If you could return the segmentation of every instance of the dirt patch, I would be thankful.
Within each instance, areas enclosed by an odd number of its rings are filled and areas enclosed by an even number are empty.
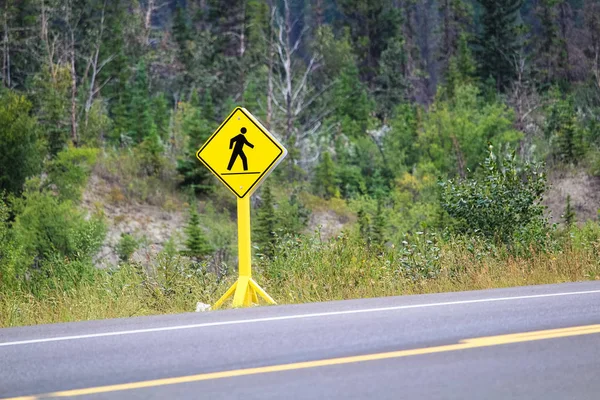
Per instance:
[[[571,195],[571,204],[576,214],[577,223],[583,223],[589,220],[598,220],[598,215],[600,208],[600,177],[594,177],[589,175],[582,171],[554,171],[549,175],[549,179],[550,188],[546,194],[544,203],[548,208],[549,216],[552,223],[561,223],[561,216],[564,212],[568,195]]]
[[[143,257],[145,252],[150,248],[154,251],[160,251],[168,240],[174,235],[181,235],[186,221],[185,206],[177,204],[175,199],[171,199],[171,210],[166,210],[162,207],[131,202],[126,198],[119,194],[117,186],[111,184],[95,174],[90,177],[87,188],[83,195],[82,206],[90,212],[97,211],[104,213],[108,231],[105,241],[95,261],[96,266],[103,268],[118,264],[119,258],[115,249],[123,233],[127,233],[143,241],[144,247],[133,255],[133,257]]]
[[[322,240],[327,240],[339,234],[344,229],[347,224],[351,222],[350,219],[345,216],[339,216],[336,212],[329,210],[325,211],[317,210],[312,212],[306,231],[311,234],[319,229]]]

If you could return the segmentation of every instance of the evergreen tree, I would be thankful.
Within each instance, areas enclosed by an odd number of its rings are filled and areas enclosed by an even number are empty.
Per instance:
[[[515,56],[522,45],[521,41],[520,26],[518,22],[519,11],[524,0],[476,0],[482,5],[482,14],[481,18],[482,28],[477,41],[478,45],[477,58],[479,63],[481,76],[484,81],[489,78],[493,79],[497,91],[505,90],[513,80],[515,73]]]
[[[329,152],[323,153],[321,162],[317,165],[313,182],[314,193],[327,199],[339,196],[339,190],[337,184],[336,168]]]
[[[182,186],[191,188],[197,193],[207,193],[213,190],[212,176],[209,170],[195,157],[195,153],[206,141],[211,134],[211,129],[212,123],[205,119],[205,113],[201,109],[190,104],[183,104],[183,118],[182,127],[184,135],[187,136],[187,149],[183,156],[177,160],[177,170],[183,177]],[[197,102],[193,96],[192,101]]]
[[[186,12],[182,6],[178,3],[175,13],[172,30],[174,39],[178,46],[177,57],[179,61],[184,67],[184,72],[183,85],[189,84],[191,79],[189,75],[192,70],[193,72],[193,54],[191,49],[193,45],[192,38],[192,33],[187,16]]]
[[[272,257],[276,243],[276,238],[275,234],[277,219],[275,214],[274,201],[269,183],[264,183],[262,190],[261,203],[257,210],[256,226],[254,234],[254,241],[257,245],[260,253],[268,257]]]
[[[361,76],[370,86],[377,74],[380,58],[391,40],[397,40],[402,24],[400,11],[391,0],[374,1],[368,0],[339,0],[338,5],[339,9],[344,16],[343,23],[350,28],[353,47],[358,58]]]
[[[451,59],[455,57],[459,48],[459,44],[461,37],[465,36],[470,27],[473,16],[473,11],[471,5],[467,2],[463,0],[440,0],[441,27],[440,30],[441,39],[440,50],[440,56],[439,58],[442,63],[442,69],[447,70]]]
[[[574,209],[572,208],[571,201],[571,196],[567,195],[566,201],[566,205],[564,213],[562,216],[564,222],[566,226],[566,227],[570,228],[574,223],[576,220],[576,215]]]
[[[200,218],[195,206],[193,204],[190,208],[188,223],[185,229],[187,237],[185,245],[186,247],[185,254],[191,257],[201,258],[211,254],[213,249],[200,225]]]
[[[151,110],[158,135],[163,141],[168,140],[169,130],[170,111],[169,110],[167,101],[165,97],[164,93],[160,93],[152,98],[152,108]]]
[[[359,230],[360,237],[366,242],[370,242],[371,228],[370,219],[368,215],[361,206],[357,214],[357,219]]]
[[[468,45],[466,36],[464,33],[459,39],[458,44],[458,48],[455,55],[450,59],[446,79],[445,89],[447,98],[452,99],[455,95],[457,87],[474,83],[475,81],[476,69],[476,65]]]
[[[386,226],[386,222],[383,210],[383,198],[378,198],[377,202],[377,206],[376,213],[373,220],[372,235],[372,241],[377,245],[381,245],[385,244],[386,238],[385,232]]]
[[[557,83],[559,79],[566,78],[568,74],[568,51],[566,38],[562,35],[559,20],[559,8],[567,7],[564,0],[540,0],[536,13],[540,21],[540,32],[538,36],[536,48],[536,63],[540,81],[544,84]]]
[[[390,42],[387,49],[383,52],[381,57],[379,73],[375,81],[376,82],[375,97],[383,120],[386,121],[392,113],[396,106],[406,100],[406,93],[408,89],[408,85],[406,77],[406,55],[402,38],[398,37]]]
[[[550,107],[545,127],[546,138],[554,145],[552,150],[556,158],[565,163],[572,163],[577,164],[585,152],[584,128],[578,119],[575,108],[573,97],[569,95],[564,99],[558,90],[554,90],[551,96],[555,99],[553,103]]]
[[[142,142],[146,136],[150,135],[153,123],[153,119],[149,94],[149,81],[145,62],[141,61],[137,66],[135,78],[131,90],[131,100],[128,118],[128,131],[133,139],[138,143]]]

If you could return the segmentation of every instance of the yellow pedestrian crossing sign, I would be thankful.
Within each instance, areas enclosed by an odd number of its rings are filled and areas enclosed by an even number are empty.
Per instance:
[[[241,107],[237,107],[217,129],[196,154],[197,158],[209,169],[240,199],[250,195],[260,184],[272,170],[276,166],[280,163],[287,154],[287,151],[249,111]]]

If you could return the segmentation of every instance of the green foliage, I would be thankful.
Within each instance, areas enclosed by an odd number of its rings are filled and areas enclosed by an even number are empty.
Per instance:
[[[101,147],[105,139],[109,137],[113,127],[113,121],[109,116],[104,101],[100,99],[96,99],[87,113],[87,118],[83,123],[79,125],[79,135],[80,139],[79,143],[82,145],[92,147]]]
[[[139,244],[135,237],[130,234],[122,233],[116,249],[119,259],[123,262],[128,262],[133,254],[138,248]]]
[[[256,213],[256,220],[254,234],[254,241],[260,253],[261,254],[267,257],[272,257],[274,249],[277,240],[276,234],[277,218],[275,211],[274,199],[271,190],[270,184],[266,182],[261,191],[261,202]]]
[[[101,218],[95,215],[88,219],[85,215],[76,208],[70,200],[61,201],[59,197],[45,191],[28,190],[22,200],[18,200],[15,209],[18,213],[15,220],[14,229],[16,239],[25,249],[27,254],[39,260],[61,259],[65,258],[75,261],[90,261],[102,244],[105,234],[105,227]]]
[[[394,259],[395,262],[398,266],[398,272],[408,277],[412,280],[418,281],[418,280],[435,278],[440,274],[442,266],[440,261],[441,255],[441,250],[438,238],[435,234],[425,234],[422,232],[416,232],[413,236],[406,235],[398,247]]]
[[[400,38],[396,38],[391,40],[386,50],[382,53],[381,58],[379,72],[375,80],[376,86],[375,93],[375,98],[383,120],[387,120],[397,106],[407,99],[408,84],[406,80],[406,68],[407,59],[406,52],[404,48],[404,41]]]
[[[185,151],[179,158],[177,162],[177,170],[182,175],[183,179],[181,183],[181,187],[189,187],[197,193],[208,193],[212,191],[214,187],[211,172],[196,158],[195,154],[211,135],[212,131],[213,123],[209,122],[213,119],[212,101],[208,93],[204,103],[204,110],[197,107],[192,104],[182,103],[179,106],[176,118],[180,121],[182,134],[187,138],[187,142],[185,146]]]
[[[452,232],[483,237],[496,242],[512,245],[516,242],[525,247],[530,243],[543,244],[547,229],[543,213],[544,209],[540,202],[546,189],[546,178],[539,165],[526,163],[522,166],[518,165],[515,154],[505,157],[501,164],[490,146],[488,156],[481,167],[472,178],[463,180],[452,180],[441,182],[441,207],[452,219],[454,223],[449,227]]]
[[[584,154],[586,150],[586,146],[584,138],[586,134],[584,128],[578,119],[573,99],[570,95],[563,99],[558,90],[555,90],[550,93],[553,101],[548,110],[548,114],[544,128],[545,135],[550,141],[554,157],[561,162],[577,164]]]
[[[571,196],[567,194],[565,210],[562,216],[563,221],[565,225],[569,228],[573,225],[576,220],[576,214],[572,207],[571,202]]]
[[[513,111],[500,102],[489,103],[485,102],[479,97],[479,92],[473,85],[466,85],[457,88],[453,101],[440,100],[435,102],[423,122],[423,130],[419,134],[417,144],[422,160],[431,162],[441,174],[452,176],[456,175],[465,176],[467,170],[474,170],[483,159],[481,149],[490,143],[499,148],[505,145],[515,145],[522,136],[521,132],[514,130],[513,125]]]
[[[361,238],[367,242],[368,242],[371,235],[371,224],[370,217],[367,213],[364,208],[361,207],[357,213],[358,231]]]
[[[98,151],[97,149],[68,147],[68,148],[58,153],[55,158],[48,163],[47,170],[48,176],[47,185],[56,191],[60,200],[69,200],[75,202],[80,200],[92,168],[96,162]]]
[[[376,212],[373,219],[372,232],[372,239],[373,243],[377,245],[381,245],[385,244],[386,240],[386,218],[384,214],[384,208],[383,201],[380,197],[377,201],[377,207]]]
[[[0,295],[2,292],[9,293],[13,293],[20,289],[22,279],[26,270],[25,262],[27,260],[23,253],[22,248],[15,242],[10,228],[9,219],[11,210],[8,205],[4,200],[4,196],[0,195]]]
[[[481,24],[482,28],[477,39],[477,57],[480,67],[480,73],[483,80],[492,79],[496,90],[501,91],[506,90],[514,78],[516,69],[513,63],[518,51],[522,45],[520,36],[520,27],[518,23],[518,16],[519,10],[523,4],[523,0],[477,0],[482,8]]]
[[[404,104],[397,107],[394,113],[394,117],[390,122],[390,129],[383,138],[382,143],[382,150],[386,167],[392,172],[394,176],[400,176],[406,169],[411,167],[418,162],[418,153],[415,145],[417,140],[420,121],[419,120],[419,108],[408,104]]]
[[[135,149],[136,159],[138,160],[141,171],[148,176],[159,176],[167,162],[164,155],[164,145],[156,129],[156,125],[152,124],[151,127],[151,131]]]
[[[476,83],[476,64],[468,44],[466,34],[463,33],[460,37],[458,43],[458,48],[456,54],[450,58],[446,78],[446,83],[444,88],[447,98],[452,99],[456,93],[457,87]]]
[[[191,257],[202,258],[213,253],[213,249],[205,235],[204,231],[200,225],[200,218],[195,206],[191,205],[189,213],[189,217],[185,231],[187,237],[185,245],[186,249],[184,254]]]
[[[279,200],[277,204],[277,209],[276,214],[278,222],[276,230],[278,235],[283,237],[288,236],[294,236],[301,233],[307,225],[311,214],[311,210],[305,206],[299,195],[297,190],[293,190],[290,196]]]
[[[9,90],[1,90],[0,96],[0,193],[6,191],[10,193],[19,194],[27,178],[40,172],[44,152],[37,120],[30,115],[31,105],[23,96]]]
[[[335,165],[329,152],[324,152],[320,162],[315,169],[315,174],[313,180],[313,193],[327,199],[334,197],[338,197],[340,195],[339,191]]]
[[[42,129],[49,153],[54,155],[61,151],[67,144],[70,132],[69,109],[69,93],[71,82],[71,75],[70,71],[66,66],[56,65],[44,65],[41,71],[34,76],[32,86],[31,97],[34,102],[35,114]]]

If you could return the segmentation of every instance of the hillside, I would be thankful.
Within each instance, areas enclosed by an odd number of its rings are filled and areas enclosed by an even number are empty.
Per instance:
[[[0,123],[0,324],[194,310],[196,301],[212,303],[234,278],[237,264],[236,199],[195,157],[195,153],[236,106],[246,107],[288,150],[288,155],[252,198],[253,260],[257,275],[282,303],[588,279],[598,277],[600,236],[600,3],[594,0],[401,0],[238,0],[46,1],[26,0],[1,6],[2,55]],[[243,157],[233,159],[234,173],[247,170]]]

